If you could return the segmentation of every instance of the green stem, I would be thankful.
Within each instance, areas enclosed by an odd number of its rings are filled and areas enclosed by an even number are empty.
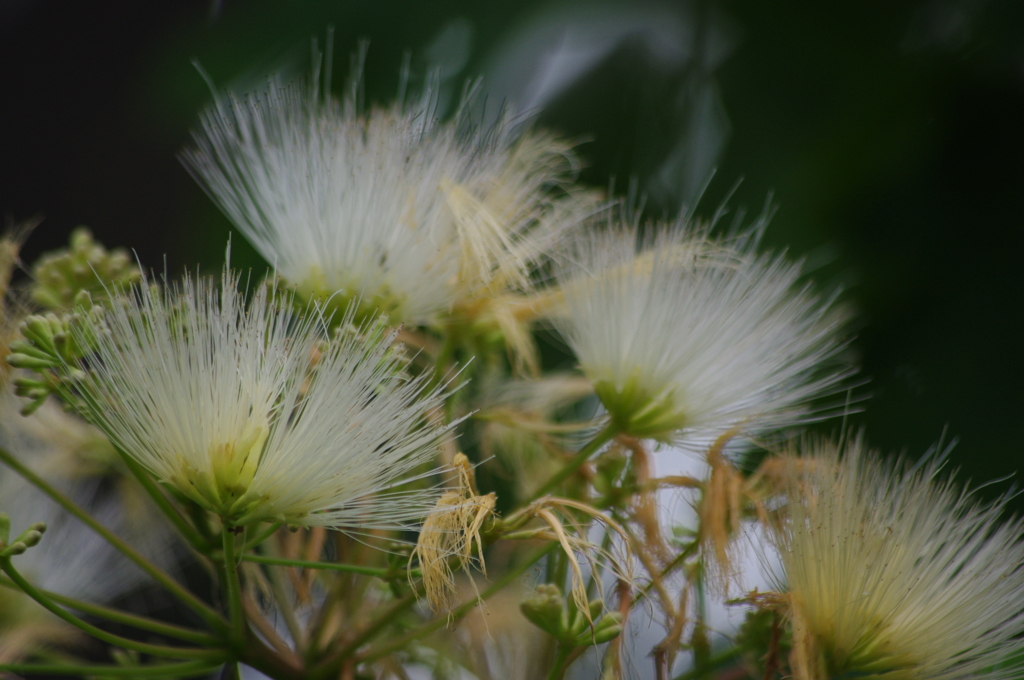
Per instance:
[[[197,659],[224,658],[224,650],[179,648],[139,642],[104,631],[73,615],[48,598],[28,582],[14,567],[10,558],[0,558],[0,567],[10,578],[17,587],[49,611],[70,624],[80,629],[89,635],[104,642],[119,647],[165,658]]]
[[[696,595],[696,619],[691,640],[691,645],[695,668],[708,670],[711,657],[711,650],[710,643],[707,637],[707,622],[708,611],[705,572],[703,559],[692,584]]]
[[[304,641],[303,630],[296,615],[293,603],[288,596],[285,586],[283,573],[279,570],[268,570],[271,591],[280,613],[292,638],[293,643],[297,651],[301,649]]]
[[[457,332],[453,326],[449,325],[445,330],[445,336],[440,349],[434,361],[434,372],[430,384],[430,389],[444,382],[450,368],[449,363],[450,363],[457,345]]]
[[[212,627],[221,630],[225,628],[225,621],[215,610],[200,600],[164,571],[155,565],[134,549],[126,542],[101,524],[85,511],[13,457],[9,452],[0,447],[0,460],[47,495],[67,511],[92,529],[176,597],[200,616]]]
[[[357,565],[299,560],[247,554],[241,556],[240,560],[263,564],[311,569],[326,570],[372,576],[384,579],[390,579],[404,574],[391,569],[368,567]],[[417,570],[413,570],[413,576],[417,575]]]
[[[370,649],[360,657],[361,661],[367,662],[376,660],[406,646],[410,642],[426,635],[460,618],[477,606],[479,601],[487,599],[500,591],[517,579],[537,562],[559,545],[552,543],[533,553],[517,566],[506,572],[486,589],[480,593],[478,598],[474,598],[451,610],[447,616],[436,617],[431,621],[374,649]]]
[[[619,434],[618,429],[611,422],[589,442],[561,469],[539,488],[535,491],[527,502],[532,502],[551,492],[572,475],[589,460],[589,458],[605,444]]]
[[[546,527],[517,531],[499,535],[500,540],[537,540],[540,534],[550,530],[550,527]]]
[[[550,680],[562,680],[571,663],[580,655],[574,653],[575,649],[570,646],[559,644],[555,660],[547,677]]]
[[[280,656],[272,650],[261,640],[250,632],[245,647],[244,652],[237,661],[245,664],[272,678],[308,678],[301,668]]]
[[[394,622],[400,613],[414,605],[417,600],[417,593],[413,591],[396,601],[342,648],[326,658],[312,670],[309,677],[316,679],[337,677],[340,666],[343,660],[351,655],[364,643],[389,624]]]
[[[129,678],[156,677],[179,678],[207,676],[218,668],[222,662],[202,661],[188,661],[184,662],[143,666],[48,664],[0,664],[0,673],[35,674],[92,677],[124,677]]]
[[[695,540],[689,544],[686,548],[677,555],[672,560],[659,574],[659,578],[664,579],[676,569],[682,565],[685,561],[695,553],[700,544],[699,542]],[[654,587],[654,582],[652,581],[641,588],[639,592],[634,599],[634,606],[648,596]]]
[[[706,675],[710,669],[732,660],[739,656],[742,651],[737,647],[733,647],[708,658],[703,666],[699,667],[695,667],[684,673],[674,678],[674,680],[696,680]]]
[[[563,589],[568,571],[568,560],[565,552],[560,550],[550,557],[545,564],[545,582],[557,585],[559,589]]]
[[[459,331],[456,325],[450,324],[445,328],[443,343],[435,360],[433,373],[429,385],[431,390],[453,379],[453,371],[460,376],[462,380],[468,379],[468,365],[459,370],[453,364],[453,358],[459,343]],[[458,394],[447,391],[442,409],[445,424],[451,423],[454,419],[455,407]]]
[[[280,527],[284,525],[284,521],[277,521],[270,525],[267,529],[260,533],[254,538],[247,541],[239,552],[243,554],[242,559],[245,559],[244,553],[245,553],[261,544],[277,531]]]
[[[207,542],[198,532],[180,513],[171,503],[146,470],[119,447],[115,448],[129,470],[140,483],[159,508],[190,545],[199,552],[205,554],[211,549]]]
[[[235,537],[226,524],[222,530],[223,561],[226,592],[233,639],[236,644],[241,645],[245,640],[246,621],[241,600],[241,591],[238,570],[238,562],[235,556]]]
[[[86,602],[41,589],[38,591],[54,602],[86,614],[136,628],[145,631],[159,634],[204,646],[211,646],[221,644],[222,640],[216,636],[206,633],[154,620],[149,618]],[[20,592],[19,588],[7,578],[0,577],[0,585]]]
[[[208,520],[208,511],[188,499],[183,494],[172,488],[170,490],[171,496],[180,502],[185,503],[184,507],[191,521],[191,525],[195,528],[207,545],[212,548],[217,545],[217,538],[210,529],[210,524]]]

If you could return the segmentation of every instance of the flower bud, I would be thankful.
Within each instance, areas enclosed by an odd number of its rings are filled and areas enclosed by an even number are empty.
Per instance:
[[[19,353],[15,353],[7,356],[7,363],[13,367],[34,370],[44,370],[56,367],[60,365],[58,362],[52,359],[46,359]]]
[[[592,634],[587,630],[577,638],[577,646],[592,645],[597,645],[610,641],[622,633],[622,615],[618,612],[610,612],[595,623]]]
[[[35,399],[24,406],[19,411],[21,415],[26,417],[30,416],[38,410],[46,400],[46,397],[42,397]]]
[[[88,290],[82,289],[74,296],[72,307],[75,309],[91,310],[94,306],[91,294]]]
[[[34,547],[41,541],[42,533],[38,531],[28,531],[23,534],[19,543],[23,544],[27,547]]]
[[[41,359],[50,359],[53,354],[49,351],[45,351],[29,342],[22,340],[18,340],[9,344],[8,349],[13,353],[17,353]]]
[[[602,600],[596,598],[588,603],[589,616],[585,616],[578,610],[574,610],[572,626],[568,632],[570,636],[577,637],[594,625],[600,616],[603,610],[604,604]]]
[[[38,346],[52,351],[53,347],[52,342],[52,330],[50,325],[44,317],[36,315],[28,317],[21,325],[22,334],[33,343]]]
[[[20,535],[17,538],[10,547],[21,546],[15,554],[22,554],[27,548],[37,546],[41,540],[43,533],[47,530],[47,525],[41,521],[33,524]]]
[[[14,379],[15,393],[19,396],[27,396],[32,390],[44,389],[48,386],[46,383],[40,380],[32,378],[21,377]]]
[[[564,633],[567,622],[563,596],[559,588],[553,584],[540,584],[532,596],[522,602],[520,608],[524,616],[542,630],[557,638],[561,638]]]
[[[22,554],[27,551],[27,546],[21,542],[14,542],[0,553],[0,558],[8,558],[13,556]]]

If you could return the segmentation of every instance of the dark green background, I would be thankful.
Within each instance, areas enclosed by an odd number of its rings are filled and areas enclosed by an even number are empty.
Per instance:
[[[728,120],[729,136],[698,211],[709,215],[743,177],[729,204],[758,211],[771,191],[778,208],[766,238],[768,245],[808,258],[823,289],[844,288],[844,298],[857,312],[857,352],[872,396],[852,422],[867,424],[869,439],[883,450],[919,454],[947,430],[961,440],[952,457],[975,482],[1011,474],[1021,467],[1024,436],[1023,287],[1019,281],[1024,242],[1024,3],[1007,0],[808,2],[743,0],[643,5],[644,10],[726,28],[731,48],[721,64],[667,63],[650,49],[643,32],[627,37],[538,114],[543,124],[587,142],[579,148],[588,163],[583,179],[600,186],[637,180],[653,215],[675,210],[688,192],[652,182],[686,123],[695,86],[713,84]],[[284,63],[303,73],[310,39],[334,25],[335,71],[344,73],[348,53],[362,36],[372,39],[365,79],[370,101],[386,101],[395,90],[403,51],[411,50],[414,73],[423,73],[425,48],[456,18],[472,29],[470,59],[452,82],[480,74],[497,44],[554,16],[582,23],[603,11],[640,12],[638,4],[515,2],[317,2],[290,0],[254,2],[72,2],[7,0],[0,5],[0,88],[4,121],[0,129],[0,210],[15,219],[46,215],[25,249],[26,261],[63,242],[74,225],[88,224],[107,245],[134,247],[145,265],[178,273],[185,266],[216,270],[231,228],[175,159],[210,92],[189,61],[196,57],[217,83],[259,82],[260,70]],[[235,264],[258,265],[260,260],[236,237]]]

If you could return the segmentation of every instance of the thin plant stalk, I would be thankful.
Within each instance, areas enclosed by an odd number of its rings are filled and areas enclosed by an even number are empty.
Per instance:
[[[282,574],[280,570],[270,570],[269,579],[272,594],[297,650],[301,649],[303,645],[303,631],[296,615],[294,606],[286,591]],[[242,559],[249,557],[243,555]]]
[[[0,447],[0,460],[5,464],[47,495],[67,511],[92,529],[202,618],[215,629],[222,630],[226,629],[226,623],[221,615],[186,589],[173,578],[134,549],[126,542],[101,524],[88,513],[20,462],[4,449]]]
[[[536,490],[527,501],[528,503],[536,500],[554,491],[558,486],[572,475],[581,467],[605,444],[611,440],[619,433],[614,424],[610,423],[601,430],[595,437],[582,448],[577,453],[570,461]]]
[[[14,567],[9,557],[0,558],[0,567],[17,587],[47,610],[96,639],[118,647],[143,653],[166,658],[191,659],[199,659],[224,658],[224,650],[214,649],[180,648],[139,642],[104,631],[73,615],[47,597],[28,582]]]
[[[261,544],[271,536],[284,525],[284,521],[276,521],[263,531],[257,534],[254,538],[247,540],[243,547],[239,551],[245,560],[245,553]]]
[[[198,532],[173,506],[146,470],[132,458],[117,446],[117,451],[123,461],[133,475],[140,483],[158,507],[188,543],[197,551],[201,553],[208,553],[210,547],[207,542]]]
[[[349,641],[347,645],[325,659],[310,672],[310,679],[319,680],[337,677],[338,670],[345,659],[349,657],[364,643],[369,640],[390,623],[403,611],[413,606],[417,601],[417,591],[412,591],[401,599],[396,601],[365,628],[353,639]]]
[[[562,680],[568,669],[572,664],[582,653],[587,648],[581,647],[576,648],[565,645],[559,645],[555,660],[547,677],[550,680]]]
[[[221,640],[217,636],[152,619],[142,616],[87,602],[42,589],[38,589],[40,593],[56,603],[89,615],[136,628],[137,629],[170,637],[204,646],[220,644]],[[4,577],[0,577],[0,585],[19,592],[21,591],[13,582]]]
[[[11,673],[25,675],[40,674],[66,676],[144,678],[178,678],[207,677],[222,665],[223,661],[202,660],[140,666],[132,666],[83,664],[79,665],[54,663],[50,664],[29,664],[25,663],[7,664],[0,664],[0,673]]]
[[[451,610],[447,616],[439,616],[425,624],[378,647],[370,649],[359,657],[360,661],[366,662],[373,661],[402,648],[410,642],[423,637],[444,626],[464,616],[482,601],[487,599],[500,591],[517,579],[537,562],[557,547],[558,543],[552,543],[533,553],[515,567],[506,572],[476,597]]]
[[[366,567],[358,565],[302,560],[245,554],[240,556],[241,560],[260,564],[332,571],[357,574],[371,576],[383,579],[388,579],[403,575],[404,571],[400,573],[391,569],[370,567]],[[412,576],[416,575],[415,569]]]
[[[238,562],[235,556],[235,536],[226,524],[222,530],[223,562],[226,594],[233,638],[236,644],[241,644],[245,641],[246,621],[241,600],[241,592],[238,571]]]

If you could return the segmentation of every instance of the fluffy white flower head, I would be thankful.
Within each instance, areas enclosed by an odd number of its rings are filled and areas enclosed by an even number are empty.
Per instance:
[[[277,519],[296,524],[368,529],[400,526],[426,514],[436,500],[431,492],[389,490],[406,481],[434,456],[444,429],[426,422],[424,412],[442,403],[442,387],[426,392],[424,380],[408,378],[389,349],[395,335],[378,324],[325,342],[325,320],[316,312],[297,319],[287,302],[270,302],[267,287],[259,287],[246,303],[231,275],[225,274],[221,286],[190,279],[161,291],[143,285],[114,300],[100,327],[85,329],[99,337],[80,388],[92,420],[122,449],[155,475],[207,509],[238,525],[262,519]]]
[[[470,123],[466,106],[449,124],[435,120],[436,103],[429,89],[418,104],[358,113],[353,93],[343,103],[321,94],[317,86],[284,85],[272,79],[263,92],[241,99],[226,96],[204,114],[194,146],[183,159],[214,200],[252,244],[305,299],[342,301],[361,299],[364,310],[384,310],[395,322],[427,323],[465,297],[528,285],[531,265],[573,224],[577,201],[551,189],[568,184],[576,168],[568,146],[550,136],[531,133],[520,135],[507,117],[486,131]]]
[[[1020,668],[983,672],[1019,649],[1024,620],[1020,605],[1024,600],[1024,523],[1000,524],[1003,504],[984,505],[953,483],[934,480],[939,466],[933,463],[913,470],[902,464],[887,464],[866,451],[859,436],[840,453],[835,444],[816,445],[813,457],[795,460],[786,519],[775,531],[773,540],[781,555],[782,572],[775,575],[779,590],[788,592],[794,626],[793,672],[797,680],[825,680],[838,677],[855,677],[865,680],[940,680],[1019,677]]]
[[[689,436],[715,437],[733,428],[754,434],[790,424],[806,416],[806,400],[832,389],[846,375],[842,369],[821,369],[840,350],[839,316],[806,290],[798,288],[799,266],[780,258],[753,254],[757,238],[735,239],[732,243],[710,241],[705,230],[677,224],[646,240],[637,253],[637,229],[630,227],[597,230],[576,238],[557,274],[565,299],[564,316],[555,320],[620,433],[678,442]]]

